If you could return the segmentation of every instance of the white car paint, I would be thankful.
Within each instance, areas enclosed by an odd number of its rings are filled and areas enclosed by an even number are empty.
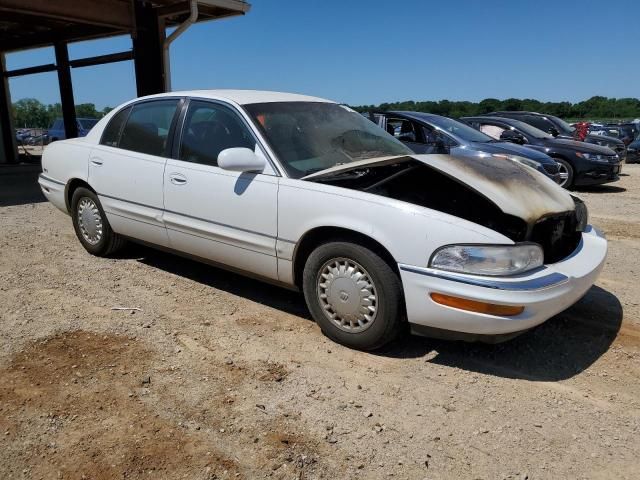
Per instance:
[[[338,227],[365,235],[385,247],[399,267],[409,320],[412,324],[474,334],[501,334],[520,331],[539,324],[577,301],[594,282],[604,263],[607,249],[606,240],[592,228],[587,229],[576,252],[562,261],[516,277],[490,278],[440,272],[427,268],[430,255],[442,245],[462,243],[513,244],[512,240],[493,230],[442,212],[368,193],[287,177],[274,153],[241,105],[251,103],[294,101],[331,102],[313,97],[273,92],[221,90],[176,92],[144,98],[177,97],[206,99],[223,102],[245,120],[257,142],[256,153],[268,159],[265,171],[258,173],[232,172],[221,168],[125,151],[99,144],[102,132],[118,108],[104,118],[84,138],[56,142],[47,147],[43,156],[43,173],[39,181],[45,195],[57,208],[69,214],[67,190],[75,181],[83,181],[96,191],[114,231],[130,237],[192,255],[295,288],[294,267],[296,248],[307,233],[317,228]],[[516,317],[504,317],[468,312],[437,304],[428,296],[430,292],[448,293],[471,299],[507,305],[525,305],[525,311]]]

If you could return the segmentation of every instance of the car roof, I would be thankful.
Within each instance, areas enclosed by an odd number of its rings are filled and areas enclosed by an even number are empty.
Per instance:
[[[492,116],[498,116],[502,114],[519,115],[533,115],[549,117],[554,115],[539,113],[540,112],[524,111],[495,111],[485,115]]]
[[[514,121],[518,122],[520,121],[508,118],[496,116],[490,116],[482,115],[480,116],[462,117],[463,120],[486,120],[499,121],[505,123],[515,122]]]
[[[425,120],[442,117],[438,115],[426,112],[408,111],[389,111],[387,112],[381,112],[383,113],[399,115],[404,116],[418,120]]]
[[[185,96],[227,101],[242,105],[258,103],[285,102],[309,102],[336,103],[329,100],[316,97],[298,94],[272,91],[246,90],[220,89],[213,90],[202,90],[174,91],[140,98],[135,100],[168,97]]]

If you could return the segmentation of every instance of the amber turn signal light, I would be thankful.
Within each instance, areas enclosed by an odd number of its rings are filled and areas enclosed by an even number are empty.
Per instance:
[[[514,306],[493,304],[466,299],[438,293],[431,293],[430,296],[435,303],[463,310],[486,314],[501,316],[513,316],[518,315],[524,311],[524,306]]]

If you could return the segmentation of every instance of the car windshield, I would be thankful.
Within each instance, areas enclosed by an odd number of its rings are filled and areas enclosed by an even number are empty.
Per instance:
[[[526,135],[526,136],[530,136],[534,138],[541,139],[548,139],[553,138],[553,136],[541,130],[521,121],[516,120],[512,120],[512,126],[516,128]]]
[[[332,103],[312,102],[273,102],[245,105],[245,108],[264,135],[290,177],[298,178],[339,165],[370,158],[404,155],[409,155],[413,153],[410,149],[366,118],[348,107]]]
[[[78,121],[83,129],[88,130],[89,130],[95,126],[99,120],[97,119],[79,119]]]
[[[550,116],[549,119],[554,123],[556,127],[560,132],[565,134],[572,135],[575,133],[575,128],[565,121],[559,118],[554,116]]]
[[[495,141],[493,138],[459,121],[446,117],[430,117],[427,121],[437,128],[460,138],[465,141],[472,142],[486,143]]]

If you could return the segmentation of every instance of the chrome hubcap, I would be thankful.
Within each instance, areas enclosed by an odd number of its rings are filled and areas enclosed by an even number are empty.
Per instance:
[[[567,182],[569,175],[569,174],[568,170],[564,164],[558,163],[559,169],[559,176],[560,180],[559,184],[560,186],[564,186]]]
[[[327,318],[332,321],[335,326],[344,331],[354,333],[362,332],[372,325],[377,315],[377,294],[375,286],[368,273],[361,265],[352,260],[344,258],[337,258],[327,261],[320,270],[317,280],[317,293],[319,301]]]
[[[96,245],[101,240],[103,233],[103,224],[100,212],[94,201],[86,197],[82,197],[78,203],[77,210],[77,217],[79,229],[85,241],[92,245]]]

